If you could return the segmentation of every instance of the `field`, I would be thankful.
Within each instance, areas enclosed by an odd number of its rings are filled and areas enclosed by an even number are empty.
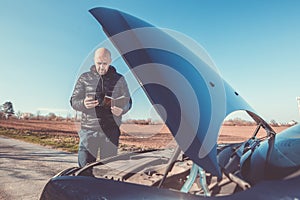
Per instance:
[[[11,119],[7,120],[0,120],[0,134],[6,136],[24,140],[29,142],[38,143],[43,145],[66,150],[73,152],[77,151],[79,139],[77,133],[80,127],[80,123],[61,121],[28,120],[22,120]],[[127,124],[121,124],[120,151],[129,151],[143,149],[147,149],[162,148],[168,146],[174,146],[175,143],[169,129],[164,125],[149,125]],[[222,126],[218,142],[221,143],[236,142],[243,141],[249,138],[255,130],[257,126]],[[274,127],[275,132],[279,132],[288,127]],[[260,129],[259,136],[264,136],[265,132]]]

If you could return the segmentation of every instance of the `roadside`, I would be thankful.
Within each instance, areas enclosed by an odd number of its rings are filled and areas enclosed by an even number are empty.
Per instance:
[[[0,136],[3,136],[41,145],[46,146],[50,146],[55,149],[60,149],[64,151],[76,153],[78,148],[79,138],[77,133],[80,125],[77,123],[69,121],[57,121],[35,120],[18,120],[14,119],[4,120],[0,120]],[[119,148],[119,152],[127,151],[133,151],[162,148],[170,144],[173,139],[173,137],[167,127],[163,124],[122,124],[120,128],[121,132]]]
[[[47,148],[43,146],[28,143],[21,141],[0,136],[0,199],[19,200],[27,200],[39,199],[42,189],[50,178],[62,170],[71,167],[77,166],[77,155]]]

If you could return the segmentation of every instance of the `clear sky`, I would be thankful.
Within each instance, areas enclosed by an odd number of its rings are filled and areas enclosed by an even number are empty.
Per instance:
[[[194,39],[205,48],[218,67],[222,75],[248,102],[263,117],[268,121],[274,119],[278,122],[286,122],[292,120],[300,121],[295,97],[300,96],[300,78],[300,1],[296,0],[260,0],[244,1],[230,0],[226,1],[206,0],[183,1],[165,0],[88,0],[64,0],[60,1],[18,0],[0,0],[0,101],[0,105],[9,100],[13,103],[15,111],[28,112],[36,114],[38,110],[43,114],[54,112],[63,115],[73,112],[68,102],[79,72],[81,64],[99,43],[107,39],[99,25],[88,10],[95,7],[108,7],[118,9],[143,19],[159,27],[176,30]],[[137,102],[131,118],[148,118],[152,111],[148,109],[144,110],[140,107],[148,103],[145,98]],[[125,70],[126,66],[121,66],[121,72]]]

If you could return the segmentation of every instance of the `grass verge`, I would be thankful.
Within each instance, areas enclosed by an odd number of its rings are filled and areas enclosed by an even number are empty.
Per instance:
[[[0,127],[0,135],[28,142],[51,147],[51,148],[60,149],[68,152],[75,153],[79,150],[78,149],[79,138],[73,135],[68,136],[66,135],[54,135],[45,133],[41,133],[28,130],[21,130],[12,128],[8,128]]]

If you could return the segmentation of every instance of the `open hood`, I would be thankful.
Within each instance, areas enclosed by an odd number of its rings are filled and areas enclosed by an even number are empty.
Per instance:
[[[158,112],[164,120],[182,150],[198,165],[215,175],[222,176],[217,161],[217,152],[216,147],[219,131],[225,117],[232,112],[238,110],[246,110],[257,121],[264,121],[256,115],[254,110],[228,85],[218,73],[211,62],[204,58],[194,45],[190,44],[183,38],[173,32],[169,32],[156,27],[142,20],[128,14],[113,9],[103,8],[95,8],[90,10],[91,13],[102,26],[104,31],[110,40],[117,49],[141,85],[149,99],[153,105],[161,105],[156,107]]]

